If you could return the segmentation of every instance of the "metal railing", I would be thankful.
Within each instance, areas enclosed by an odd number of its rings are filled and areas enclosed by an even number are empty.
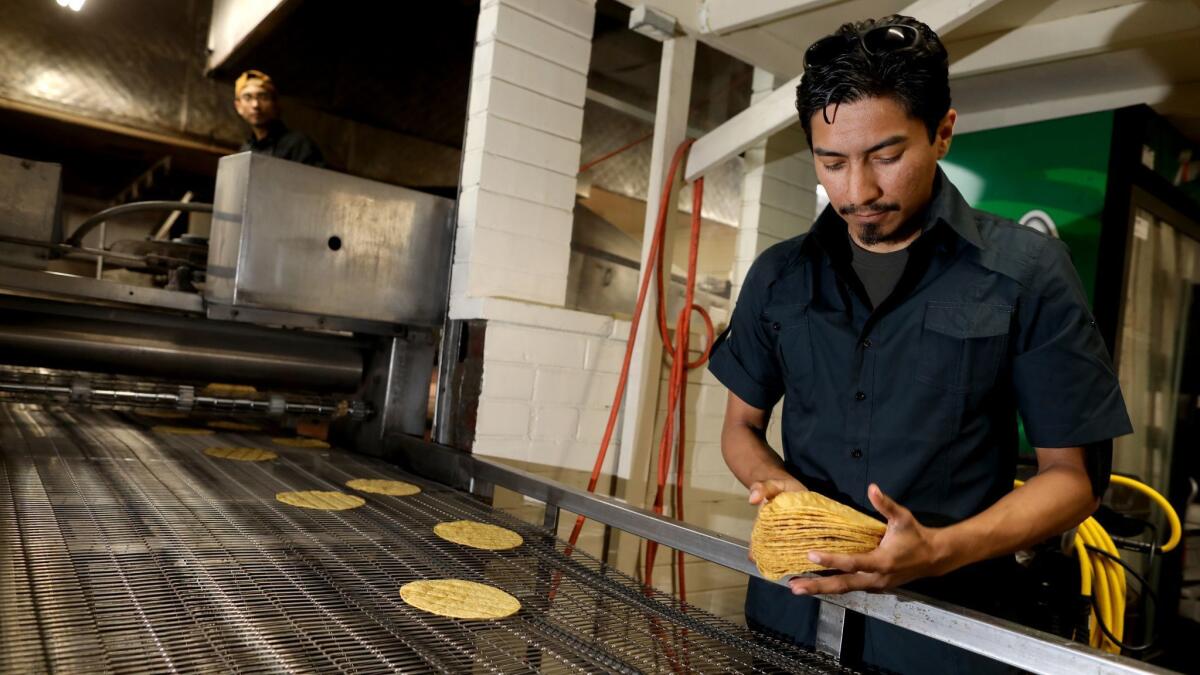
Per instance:
[[[817,647],[828,654],[840,655],[842,617],[847,609],[1025,670],[1052,675],[1063,673],[1126,674],[1172,672],[1133,659],[1100,652],[1077,642],[906,591],[868,592],[816,596],[822,603],[822,617],[818,624]],[[610,497],[589,493],[506,465],[422,441],[397,439],[397,459],[408,462],[417,471],[438,474],[429,477],[453,484],[467,477],[470,490],[487,493],[491,485],[503,487],[547,504],[546,527],[556,527],[560,508],[751,576],[761,576],[748,557],[748,543],[719,533],[670,519]],[[421,458],[414,462],[412,453],[420,451]]]

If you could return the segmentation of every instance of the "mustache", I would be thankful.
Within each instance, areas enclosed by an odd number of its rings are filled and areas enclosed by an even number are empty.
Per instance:
[[[838,208],[838,213],[845,216],[857,215],[863,213],[875,213],[899,211],[901,206],[897,203],[877,202],[865,205],[860,205],[848,204]]]

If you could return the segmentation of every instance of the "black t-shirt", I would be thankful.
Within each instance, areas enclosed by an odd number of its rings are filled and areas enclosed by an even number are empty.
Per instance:
[[[849,236],[851,243],[853,269],[865,288],[872,305],[877,308],[892,292],[900,278],[908,261],[909,253],[908,248],[893,252],[883,253],[872,252],[860,246]]]

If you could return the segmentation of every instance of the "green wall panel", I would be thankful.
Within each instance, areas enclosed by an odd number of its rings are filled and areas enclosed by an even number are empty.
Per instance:
[[[1040,210],[1049,215],[1056,227],[1060,238],[1070,247],[1073,260],[1091,300],[1093,295],[1100,233],[1100,217],[1105,197],[1113,120],[1113,112],[1108,111],[956,136],[942,165],[949,177],[974,207],[1017,221],[1033,210]]]

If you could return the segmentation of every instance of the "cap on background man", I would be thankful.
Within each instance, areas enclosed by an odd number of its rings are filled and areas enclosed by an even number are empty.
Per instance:
[[[315,166],[325,166],[323,155],[312,140],[302,133],[288,128],[280,119],[280,107],[274,82],[265,72],[251,69],[242,73],[236,80],[234,104],[238,115],[251,127],[251,134],[240,148],[240,152],[251,151]]]

